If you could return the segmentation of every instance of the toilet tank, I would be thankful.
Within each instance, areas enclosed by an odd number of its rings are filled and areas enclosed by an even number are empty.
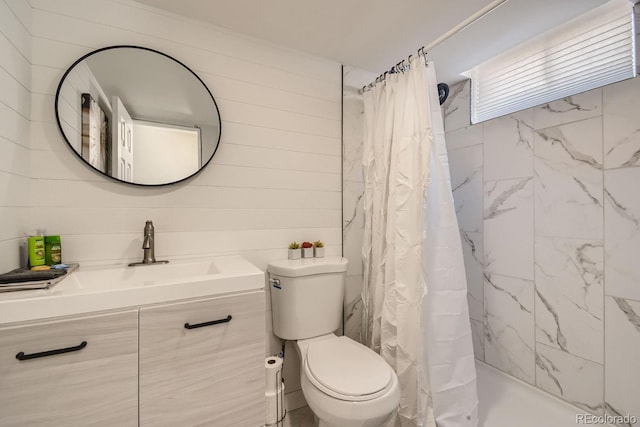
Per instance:
[[[309,338],[334,332],[341,326],[346,272],[348,263],[347,259],[339,257],[329,257],[292,260],[283,260],[271,262],[268,267],[269,283],[271,298],[273,329],[274,334],[282,339],[297,340]]]

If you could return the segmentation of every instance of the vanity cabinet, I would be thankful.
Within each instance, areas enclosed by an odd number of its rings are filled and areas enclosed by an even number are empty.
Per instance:
[[[11,323],[0,327],[0,427],[183,427],[200,426],[231,427],[258,427],[264,425],[265,413],[264,401],[265,295],[262,289],[126,308],[117,312]]]
[[[4,427],[61,427],[113,426],[124,427],[138,425],[138,309],[114,314],[108,314],[6,327],[0,327],[0,424]]]
[[[264,424],[264,326],[265,312],[264,291],[225,296],[191,302],[177,303],[140,309],[139,324],[139,383],[140,427],[204,426],[237,427],[260,426]]]

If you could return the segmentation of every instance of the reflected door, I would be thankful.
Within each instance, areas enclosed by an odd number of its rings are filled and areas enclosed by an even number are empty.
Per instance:
[[[112,145],[113,151],[113,156],[112,171],[117,174],[116,177],[122,181],[133,182],[133,120],[119,97],[114,96],[112,101],[113,111]]]
[[[106,174],[108,164],[106,144],[107,144],[107,123],[105,114],[98,104],[88,92],[81,95],[81,107],[82,111],[81,118],[81,154],[83,159],[92,166]]]

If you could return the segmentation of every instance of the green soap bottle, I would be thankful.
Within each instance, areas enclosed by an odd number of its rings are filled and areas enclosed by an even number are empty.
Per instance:
[[[43,236],[30,236],[28,239],[29,259],[29,263],[30,267],[44,265],[45,263],[45,249],[44,240]]]
[[[59,235],[55,235],[51,236],[44,236],[45,256],[45,261],[46,265],[53,265],[62,263],[61,252],[61,240]]]

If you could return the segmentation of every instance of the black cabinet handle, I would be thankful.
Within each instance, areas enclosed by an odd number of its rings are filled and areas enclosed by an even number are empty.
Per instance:
[[[25,354],[24,352],[20,352],[16,354],[16,358],[21,361],[38,358],[51,356],[66,353],[73,352],[81,350],[87,346],[87,342],[83,341],[77,346],[70,347],[29,354]]]
[[[224,323],[229,323],[232,319],[232,317],[233,316],[229,315],[225,318],[211,321],[192,325],[188,323],[185,323],[184,326],[187,329],[193,329],[208,326]]]

